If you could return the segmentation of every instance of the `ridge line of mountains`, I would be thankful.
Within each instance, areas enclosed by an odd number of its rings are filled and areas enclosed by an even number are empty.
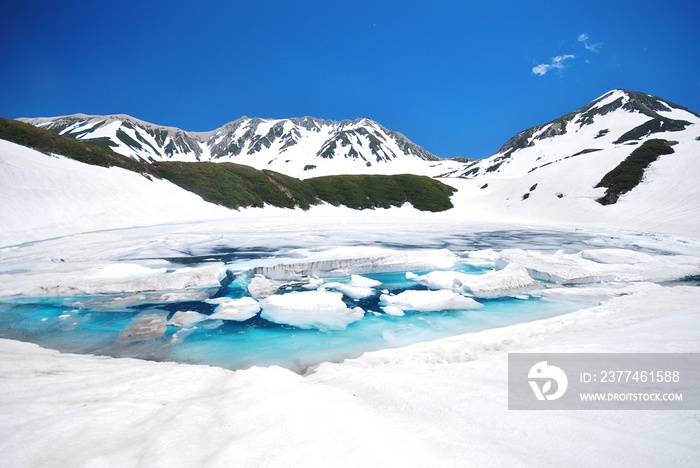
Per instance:
[[[359,173],[392,173],[391,163],[399,160],[412,162],[420,171],[425,161],[442,164],[443,160],[411,141],[401,133],[389,130],[368,118],[338,121],[319,119],[311,117],[280,119],[267,119],[242,117],[209,132],[189,132],[178,128],[161,126],[121,114],[104,116],[76,114],[49,118],[17,119],[62,135],[90,143],[145,162],[168,161],[199,162],[234,162],[262,169],[269,169],[304,178],[337,173],[338,160],[342,160],[349,170]]]
[[[195,193],[208,202],[234,209],[269,206],[307,209],[312,205],[326,202],[337,206],[342,205],[356,209],[388,208],[409,203],[417,209],[427,211],[443,211],[454,207],[449,199],[456,189],[427,176],[412,174],[389,175],[373,174],[324,176],[303,180],[267,169],[261,170],[245,165],[228,162],[207,162],[158,161],[148,162],[120,154],[109,149],[65,136],[16,120],[0,118],[0,138],[38,151],[48,155],[60,155],[86,164],[105,167],[117,167],[141,174],[150,180],[154,178],[165,179],[186,190]]]

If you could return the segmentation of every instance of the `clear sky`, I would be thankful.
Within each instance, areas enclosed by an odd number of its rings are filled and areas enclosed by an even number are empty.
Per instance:
[[[310,0],[200,1],[4,0],[0,18],[0,115],[9,118],[51,116],[76,113],[99,114],[125,113],[150,122],[195,131],[212,130],[241,116],[275,118],[310,116],[337,120],[369,117],[440,156],[487,157],[515,133],[570,112],[616,87],[654,94],[700,112],[700,4],[697,0],[569,1],[420,1]]]

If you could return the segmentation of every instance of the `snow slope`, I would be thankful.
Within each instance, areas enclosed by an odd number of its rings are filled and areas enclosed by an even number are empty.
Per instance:
[[[0,245],[24,242],[87,231],[177,222],[184,219],[202,219],[228,216],[231,211],[205,202],[198,196],[164,180],[150,180],[143,176],[120,168],[106,168],[88,165],[60,156],[49,156],[4,140],[0,140],[0,218],[2,225],[0,232]]]

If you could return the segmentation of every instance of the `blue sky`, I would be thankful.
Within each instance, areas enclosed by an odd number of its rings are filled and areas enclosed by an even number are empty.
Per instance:
[[[652,93],[700,112],[700,4],[696,1],[424,1],[177,1],[44,1],[6,0],[0,20],[0,116],[13,118],[63,115],[80,112],[90,114],[125,113],[150,122],[195,131],[212,130],[240,116],[278,118],[308,115],[337,120],[370,117],[440,156],[487,157],[515,133],[570,112],[616,87]]]

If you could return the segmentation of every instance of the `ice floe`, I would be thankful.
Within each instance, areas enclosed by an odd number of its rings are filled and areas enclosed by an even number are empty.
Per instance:
[[[435,291],[417,290],[408,290],[396,295],[382,294],[379,301],[388,306],[392,306],[405,311],[411,310],[422,312],[427,312],[443,310],[464,309],[470,309],[482,307],[483,306],[473,299],[465,297],[450,290],[439,290]]]
[[[346,283],[333,282],[325,283],[323,286],[324,288],[333,289],[341,292],[347,296],[354,299],[360,299],[374,295],[377,291],[373,288],[381,285],[382,282],[358,275],[351,275],[351,280]]]
[[[261,317],[271,322],[290,325],[302,328],[316,328],[322,330],[341,330],[351,323],[361,319],[364,315],[364,310],[358,307],[350,308],[342,301],[343,294],[339,292],[323,291],[303,291],[270,296],[260,301],[262,309]]]
[[[243,297],[238,299],[222,298],[218,301],[217,299],[218,305],[212,314],[208,317],[214,320],[218,319],[222,320],[241,321],[247,320],[257,315],[261,309],[258,301],[250,297]]]
[[[408,272],[406,278],[433,289],[449,289],[460,292],[469,293],[481,297],[497,296],[515,292],[534,287],[538,284],[528,273],[526,269],[516,264],[508,264],[501,270],[494,270],[481,275],[468,274],[456,271],[436,271],[420,276]]]
[[[401,316],[405,315],[405,311],[400,308],[396,306],[390,305],[386,305],[388,306],[382,306],[381,309],[388,315],[397,316]]]
[[[168,313],[164,311],[152,310],[138,315],[132,319],[130,323],[126,326],[120,334],[118,340],[123,342],[148,340],[164,336],[167,326],[167,317]]]
[[[263,276],[258,274],[251,279],[247,287],[249,294],[255,298],[263,298],[274,294],[281,289],[297,286],[302,286],[306,284],[306,282],[292,281],[281,281],[271,280]]]
[[[167,323],[167,325],[184,328],[189,328],[198,323],[209,319],[209,316],[195,311],[176,311]]]

